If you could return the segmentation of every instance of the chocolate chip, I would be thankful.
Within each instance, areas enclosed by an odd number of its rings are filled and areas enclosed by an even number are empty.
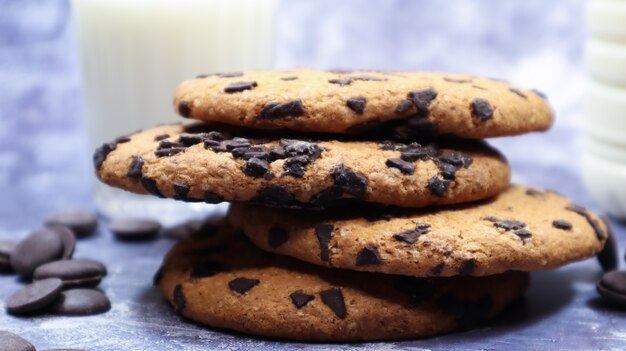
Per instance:
[[[154,137],[154,141],[161,141],[170,137],[170,135],[168,134],[159,134]]]
[[[320,249],[320,259],[324,262],[329,262],[330,256],[329,248],[332,235],[333,235],[334,225],[326,223],[322,223],[315,227],[315,233],[319,243]]]
[[[242,170],[245,175],[256,177],[261,177],[268,172],[269,166],[268,162],[257,158],[250,158],[245,164]]]
[[[95,150],[93,157],[93,163],[96,170],[99,170],[106,159],[109,153],[116,149],[116,147],[117,147],[115,143],[105,143]]]
[[[436,162],[437,165],[440,171],[440,175],[445,179],[450,180],[454,180],[455,178],[456,172],[459,168],[453,165],[440,162]]]
[[[99,262],[87,259],[76,259],[74,260],[62,260],[50,262],[40,266],[33,272],[33,279],[36,281],[51,278],[57,278],[62,280],[64,287],[93,286],[97,286],[106,272],[103,264]]]
[[[19,242],[13,251],[10,258],[11,265],[14,271],[18,273],[23,278],[30,279],[35,269],[39,266],[45,263],[57,260],[62,256],[64,248],[63,243],[59,235],[51,229],[41,229],[31,234],[27,237]]]
[[[399,169],[402,173],[410,175],[414,174],[415,168],[415,164],[406,161],[401,159],[402,158],[391,158],[386,160],[386,163],[385,163],[387,167],[395,168]]]
[[[352,76],[351,79],[359,81],[385,81],[388,79],[384,78],[375,77],[373,76],[361,75],[359,76]]]
[[[5,307],[8,313],[17,315],[35,312],[43,309],[48,306],[58,298],[63,286],[63,282],[57,278],[51,278],[47,279],[41,280],[32,283],[24,287],[13,294],[6,300]]]
[[[270,162],[272,162],[279,159],[283,159],[287,157],[285,149],[281,146],[271,146],[269,150],[269,156],[268,158]]]
[[[209,260],[200,261],[194,262],[190,275],[191,278],[203,278],[212,276],[218,273],[221,269],[221,265],[217,262]]]
[[[151,178],[146,176],[142,176],[141,181],[142,185],[147,192],[151,193],[151,194],[161,198],[165,198],[159,190],[157,184],[155,180]]]
[[[300,309],[306,305],[311,301],[315,299],[316,298],[312,295],[307,294],[300,291],[296,291],[292,293],[291,292],[290,297],[292,302],[297,309]]]
[[[367,101],[365,97],[351,97],[346,101],[346,105],[352,110],[358,114],[362,114],[364,112],[366,105]]]
[[[12,268],[10,262],[10,258],[11,254],[19,242],[12,240],[0,240],[0,272],[11,272]]]
[[[509,88],[509,91],[522,98],[527,99],[527,97],[521,90],[514,88]]]
[[[291,81],[296,80],[299,78],[296,76],[291,76],[287,77],[281,77],[280,79],[284,81]]]
[[[268,243],[271,248],[275,249],[279,247],[283,244],[288,240],[289,236],[288,232],[280,227],[274,226],[269,229],[268,236]]]
[[[609,302],[613,305],[622,307],[622,308],[626,307],[626,271],[609,271],[611,272],[604,273],[597,285],[597,290],[605,301]]]
[[[555,228],[565,230],[570,230],[572,229],[572,225],[569,221],[561,219],[557,219],[552,222],[552,226]]]
[[[470,79],[462,79],[446,77],[443,77],[443,80],[448,82],[455,83],[463,84],[468,83],[472,83],[472,80]]]
[[[175,194],[173,198],[179,200],[183,200],[187,199],[188,191],[189,193],[190,187],[189,186],[181,183],[175,182],[172,183]]]
[[[334,184],[340,188],[343,191],[357,198],[362,198],[366,195],[368,182],[367,178],[362,175],[358,174],[347,168],[342,164],[338,164],[332,169],[331,174],[334,180]]]
[[[430,224],[418,222],[414,230],[409,230],[393,235],[393,238],[396,240],[411,244],[415,243],[419,237],[426,234],[430,232],[431,227]]]
[[[117,144],[126,143],[131,141],[131,138],[127,136],[122,136],[115,138],[114,143]]]
[[[598,261],[604,271],[609,271],[617,269],[618,265],[618,247],[615,236],[610,225],[610,224],[606,218],[602,218],[604,223],[607,228],[607,239],[605,243],[604,247],[597,256]]]
[[[259,284],[261,282],[257,279],[249,279],[244,277],[240,277],[230,281],[228,284],[230,289],[240,294],[243,294],[247,292],[255,286]]]
[[[221,78],[231,78],[244,76],[242,72],[227,72],[225,73],[220,73],[214,74],[217,76]]]
[[[365,246],[357,255],[356,260],[356,266],[373,265],[377,265],[381,263],[381,258],[376,247]]]
[[[420,116],[428,116],[428,109],[432,101],[437,97],[438,93],[432,88],[417,91],[413,91],[408,94],[408,99],[410,99],[417,108],[417,114]]]
[[[412,101],[410,100],[403,100],[396,106],[395,113],[398,114],[402,114],[410,110],[413,105]]]
[[[224,92],[229,93],[241,92],[245,90],[250,90],[258,86],[256,81],[241,81],[239,82],[234,82],[229,84],[229,85],[224,88]]]
[[[48,225],[48,228],[55,232],[59,237],[62,243],[63,248],[63,252],[60,258],[65,260],[70,259],[73,255],[75,248],[76,238],[72,231],[68,227],[61,225],[56,224]]]
[[[173,294],[173,304],[175,308],[176,312],[183,312],[186,306],[186,300],[185,296],[183,292],[183,289],[181,284],[177,284],[174,289]]]
[[[247,139],[245,138],[237,137],[230,140],[226,140],[222,142],[222,144],[226,149],[227,150],[232,152],[232,150],[239,148],[246,148],[251,146],[251,142]]]
[[[342,86],[346,86],[352,84],[352,80],[348,78],[344,79],[331,79],[327,81],[332,84],[336,84]]]
[[[428,189],[435,195],[441,197],[443,196],[450,185],[450,180],[442,179],[437,176],[433,176],[428,182]]]
[[[524,222],[516,220],[505,219],[501,219],[491,216],[487,216],[489,217],[484,217],[483,220],[491,221],[494,225],[494,227],[503,229],[506,231],[517,230],[522,229],[526,227],[526,225]]]
[[[142,170],[144,163],[144,161],[141,156],[137,155],[133,156],[133,157],[131,162],[127,173],[127,177],[131,178],[135,178],[138,179],[142,177]]]
[[[459,275],[464,276],[470,275],[473,270],[474,270],[476,265],[476,261],[475,258],[469,258],[471,259],[467,259],[460,265],[459,270]]]
[[[189,118],[191,114],[191,108],[190,104],[186,101],[180,101],[178,105],[178,110],[179,114],[183,117]]]
[[[25,339],[15,334],[11,333],[7,331],[0,331],[0,350],[13,351],[35,351],[35,347],[29,342]]]
[[[304,166],[310,163],[311,159],[307,156],[294,156],[296,157],[287,158],[283,165],[283,170],[285,171],[284,175],[290,175],[299,178],[303,177],[305,172]]]
[[[74,289],[70,290],[62,291],[56,302],[51,307],[51,312],[61,315],[71,316],[88,315],[98,314],[106,312],[111,308],[110,300],[100,291],[92,289]]]
[[[434,275],[440,275],[443,270],[445,266],[445,263],[440,263],[431,269],[431,273]]]
[[[538,196],[543,194],[543,192],[538,190],[529,188],[530,189],[526,189],[525,194],[529,196]]]
[[[587,221],[594,231],[598,240],[604,240],[607,235],[600,226],[598,221],[594,219],[588,211],[584,208],[580,206],[573,204],[569,204],[571,205],[566,206],[566,210],[574,212],[584,217]]]
[[[443,150],[437,157],[439,161],[448,164],[452,165],[456,167],[462,167],[467,168],[471,165],[473,161],[470,156],[466,153],[446,150]]]
[[[427,152],[430,150],[423,148],[419,143],[411,143],[410,145],[402,147],[399,149],[401,153],[401,159],[408,162],[413,162],[419,160],[426,160],[430,158],[430,154],[429,156]]]
[[[532,237],[532,233],[529,230],[525,229],[518,229],[513,232],[515,235],[522,239],[528,239]]]
[[[471,112],[473,117],[477,118],[481,122],[485,122],[493,118],[494,109],[488,101],[484,99],[480,98],[474,98],[471,103],[470,108],[471,106]]]
[[[181,134],[178,139],[178,143],[188,147],[201,143],[203,139],[201,135],[187,134]]]
[[[436,285],[435,280],[426,278],[421,278],[405,276],[400,276],[396,282],[396,286],[399,290],[408,295],[409,298],[412,303],[419,303],[434,296],[436,289]]]
[[[138,218],[127,218],[123,219],[119,219],[111,221],[108,226],[110,231],[120,240],[142,240],[153,239],[161,229],[161,224],[154,220]]]
[[[273,186],[260,189],[258,194],[255,198],[256,202],[282,207],[286,207],[295,203],[295,199],[292,194],[283,188],[279,186]]]
[[[221,196],[212,192],[208,191],[206,193],[205,191],[203,198],[204,202],[211,204],[216,204],[220,203],[224,201],[224,198]]]
[[[341,289],[337,287],[333,287],[333,288],[320,292],[320,296],[323,303],[327,305],[334,313],[338,318],[342,319],[346,318],[347,314],[346,308],[343,295]]]
[[[272,102],[267,103],[263,108],[260,114],[260,118],[265,119],[271,119],[289,117],[296,117],[304,115],[304,107],[301,99],[296,99],[284,103]]]

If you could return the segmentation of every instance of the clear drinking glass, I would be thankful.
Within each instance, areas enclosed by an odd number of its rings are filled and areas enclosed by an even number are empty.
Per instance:
[[[174,111],[172,105],[173,92],[178,84],[201,73],[236,71],[271,68],[274,45],[274,21],[278,0],[72,0],[72,7],[79,46],[82,69],[84,114],[92,149],[121,135],[162,123],[182,121]],[[94,194],[97,207],[105,217],[132,216],[153,217],[168,225],[224,208],[205,204],[193,204],[138,195],[111,188],[96,181]]]

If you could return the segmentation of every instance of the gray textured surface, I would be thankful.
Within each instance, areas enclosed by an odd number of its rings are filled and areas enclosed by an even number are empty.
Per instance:
[[[585,33],[582,21],[582,0],[478,1],[380,1],[284,0],[278,23],[276,62],[279,67],[301,66],[400,69],[436,69],[498,76],[547,92],[559,116],[552,132],[493,141],[511,160],[516,181],[553,188],[581,203],[596,209],[582,190],[578,177],[580,99],[584,92],[585,76],[581,64],[581,49]],[[372,349],[447,349],[451,350],[528,349],[626,349],[626,312],[609,310],[599,303],[593,285],[601,272],[593,259],[557,271],[533,274],[533,284],[524,303],[499,322],[478,330],[419,341],[349,345],[295,344],[253,338],[201,328],[177,318],[150,283],[153,274],[172,241],[163,239],[150,243],[118,243],[103,229],[97,236],[79,242],[76,257],[93,257],[107,263],[111,272],[101,286],[114,302],[111,312],[100,316],[67,318],[52,317],[14,318],[0,311],[0,328],[21,334],[41,349],[49,347],[81,347],[92,350],[187,350],[264,348],[268,349],[337,348],[350,349],[366,346]],[[80,90],[72,26],[68,22],[68,4],[62,0],[0,0],[0,195],[0,238],[19,238],[38,227],[47,212],[67,205],[92,207],[90,187],[92,176],[80,110]],[[0,276],[0,300],[20,286],[13,276]],[[626,240],[626,227],[613,222],[623,248]]]

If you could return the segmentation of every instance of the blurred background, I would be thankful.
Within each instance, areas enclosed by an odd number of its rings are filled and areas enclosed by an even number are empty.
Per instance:
[[[438,70],[476,74],[505,79],[525,87],[536,88],[547,94],[556,111],[556,126],[546,134],[535,134],[492,141],[508,156],[514,171],[514,180],[541,186],[561,189],[575,200],[585,199],[577,174],[580,140],[582,102],[586,78],[583,66],[583,46],[586,35],[584,20],[584,2],[580,0],[527,1],[459,0],[438,1],[414,0],[291,0],[280,2],[274,22],[276,33],[273,50],[273,66],[281,68],[301,67],[401,70]],[[0,201],[1,231],[23,225],[25,210],[37,220],[52,209],[67,206],[91,206],[92,150],[87,140],[83,118],[77,31],[71,19],[70,3],[66,0],[0,0],[0,193],[7,201]],[[240,25],[234,17],[234,26]]]

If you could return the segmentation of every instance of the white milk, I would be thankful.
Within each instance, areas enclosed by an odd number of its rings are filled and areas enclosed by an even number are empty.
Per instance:
[[[277,0],[73,0],[72,4],[82,63],[84,112],[92,149],[118,136],[161,123],[181,121],[172,108],[173,93],[178,84],[201,73],[222,72],[271,68],[274,45],[274,18]],[[205,213],[210,206],[202,204],[187,204],[132,195],[97,185],[95,201],[103,215],[114,217],[121,215],[145,215],[149,212],[158,213],[161,220],[168,222],[167,214],[171,212],[173,222],[192,216],[195,211]]]
[[[587,4],[587,20],[590,36],[585,49],[586,62],[591,81],[588,87],[585,102],[584,121],[585,141],[582,159],[582,172],[583,180],[592,197],[612,215],[626,219],[626,0],[589,0]]]

